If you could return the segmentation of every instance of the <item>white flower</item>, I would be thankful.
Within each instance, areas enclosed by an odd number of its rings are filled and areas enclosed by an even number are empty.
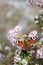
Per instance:
[[[40,34],[43,35],[43,32]]]
[[[5,56],[1,53],[0,54],[0,60],[2,60]]]
[[[38,33],[37,30],[34,30],[30,33],[33,34],[34,34],[34,36]]]
[[[23,59],[22,62],[23,65],[27,65],[27,60]]]
[[[42,52],[42,48],[41,47],[38,51],[37,49],[37,58],[42,58],[43,57],[42,54],[43,50]]]
[[[8,45],[7,47],[6,45],[5,50],[11,50],[11,49]]]
[[[33,34],[29,33],[28,37],[32,37],[32,35]]]
[[[17,62],[21,61],[21,59],[19,55],[15,56],[14,57],[14,63]]]
[[[12,28],[10,31],[9,30],[7,35],[8,39],[9,39],[13,37],[14,37],[14,30]]]
[[[15,30],[14,37],[17,38],[21,37],[22,33],[21,34],[22,27],[20,25],[16,25],[18,26],[14,27],[14,32]]]
[[[7,37],[12,43],[16,42],[16,39],[21,36],[21,32],[22,28],[20,25],[17,25],[15,28],[8,31]]]
[[[42,39],[41,37],[40,42],[43,42],[43,38]]]
[[[15,38],[11,38],[10,41],[15,44],[17,44],[17,40]]]
[[[43,0],[36,0],[36,4],[41,6],[43,2]]]
[[[7,35],[8,40],[12,43],[12,44],[14,47],[16,43],[16,39],[13,37],[17,36],[15,35],[15,31],[13,29],[9,31]]]
[[[34,30],[30,32],[28,36],[28,37],[32,37],[36,36],[38,32],[36,31],[38,30]]]
[[[37,19],[38,19],[38,16],[34,17]]]
[[[34,22],[36,23],[40,22],[38,21],[38,20]]]
[[[43,4],[43,0],[29,0],[30,4],[33,5],[31,4],[41,7]]]
[[[13,29],[17,32],[20,32],[22,30],[22,26],[18,25]]]
[[[3,55],[0,53],[0,60],[2,60]]]

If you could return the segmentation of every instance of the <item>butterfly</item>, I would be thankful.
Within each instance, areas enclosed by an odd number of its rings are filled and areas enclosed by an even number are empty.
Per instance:
[[[30,49],[34,48],[35,42],[36,41],[31,38],[27,39],[21,40],[18,40],[18,44],[17,45],[23,49],[26,50],[32,50]]]

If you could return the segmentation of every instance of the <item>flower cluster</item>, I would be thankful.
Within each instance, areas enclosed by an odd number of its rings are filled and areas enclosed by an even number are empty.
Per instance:
[[[14,27],[14,29],[12,29],[9,31],[8,32],[7,37],[10,41],[12,44],[13,46],[15,42],[16,43],[17,43],[17,39],[20,37],[21,37],[22,34],[21,33],[22,27],[20,25],[16,25],[18,26]]]
[[[27,65],[28,61],[29,60],[23,59],[21,58],[20,54],[22,53],[21,50],[16,50],[15,52],[14,61],[14,65],[19,65],[20,62],[20,65],[22,64],[23,65]]]
[[[40,40],[41,43],[43,43],[43,36]]]
[[[2,60],[5,56],[1,53],[0,54],[0,60]]]
[[[38,34],[37,36],[38,32],[37,30],[34,30],[30,32],[28,36],[28,37],[32,37],[32,38],[36,39],[36,36],[38,39]]]
[[[37,58],[43,58],[43,44],[40,48],[40,49],[37,50]]]
[[[32,4],[43,8],[43,0],[28,0],[31,5],[32,5]]]
[[[27,65],[28,61],[27,63],[27,60],[23,59],[22,62],[23,65]]]
[[[39,14],[35,17],[35,23],[38,24],[41,28],[42,31],[43,29],[43,10],[39,12],[41,13]]]

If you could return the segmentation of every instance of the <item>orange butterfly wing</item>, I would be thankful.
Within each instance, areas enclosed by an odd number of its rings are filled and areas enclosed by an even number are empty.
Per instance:
[[[18,46],[22,46],[23,44],[23,42],[18,42]]]
[[[34,44],[35,42],[35,40],[28,40],[28,43],[30,43]]]

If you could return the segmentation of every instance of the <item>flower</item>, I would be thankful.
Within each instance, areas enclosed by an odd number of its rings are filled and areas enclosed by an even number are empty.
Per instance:
[[[21,63],[21,59],[20,56],[21,50],[19,49],[18,48],[15,52],[14,60],[14,64],[15,64],[20,61]]]
[[[41,34],[43,37],[43,30]]]
[[[43,38],[41,38],[40,40],[41,44],[43,42]]]
[[[1,53],[0,54],[0,60],[2,60],[5,56]]]
[[[14,30],[12,29],[8,31],[7,38],[9,39],[14,37]]]
[[[14,56],[14,63],[16,63],[20,61],[21,61],[21,59],[19,55],[15,55],[17,56]]]
[[[2,54],[0,52],[0,60],[2,60]]]
[[[23,59],[22,62],[23,65],[27,65],[28,61],[27,63],[27,60]]]
[[[37,50],[37,58],[43,58],[43,44],[41,48],[40,46],[40,49]]]
[[[14,30],[17,32],[21,32],[22,28],[22,26],[18,25],[15,27],[14,26]]]
[[[38,33],[37,30],[34,30],[30,33],[36,35]]]
[[[7,47],[6,45],[5,50],[11,50],[11,49],[8,45]]]
[[[37,36],[37,32],[38,34],[37,30],[34,30],[30,32],[28,36],[28,37],[32,37]]]
[[[34,17],[37,19],[38,19],[38,16]]]
[[[38,23],[40,21],[36,20],[35,23]]]
[[[18,25],[15,27],[14,28],[14,29],[9,30],[7,36],[8,39],[12,44],[14,47],[17,43],[17,39],[21,37],[22,33],[21,35],[22,26]]]
[[[32,5],[32,4],[37,6],[42,7],[43,3],[43,0],[29,0],[30,4]]]

